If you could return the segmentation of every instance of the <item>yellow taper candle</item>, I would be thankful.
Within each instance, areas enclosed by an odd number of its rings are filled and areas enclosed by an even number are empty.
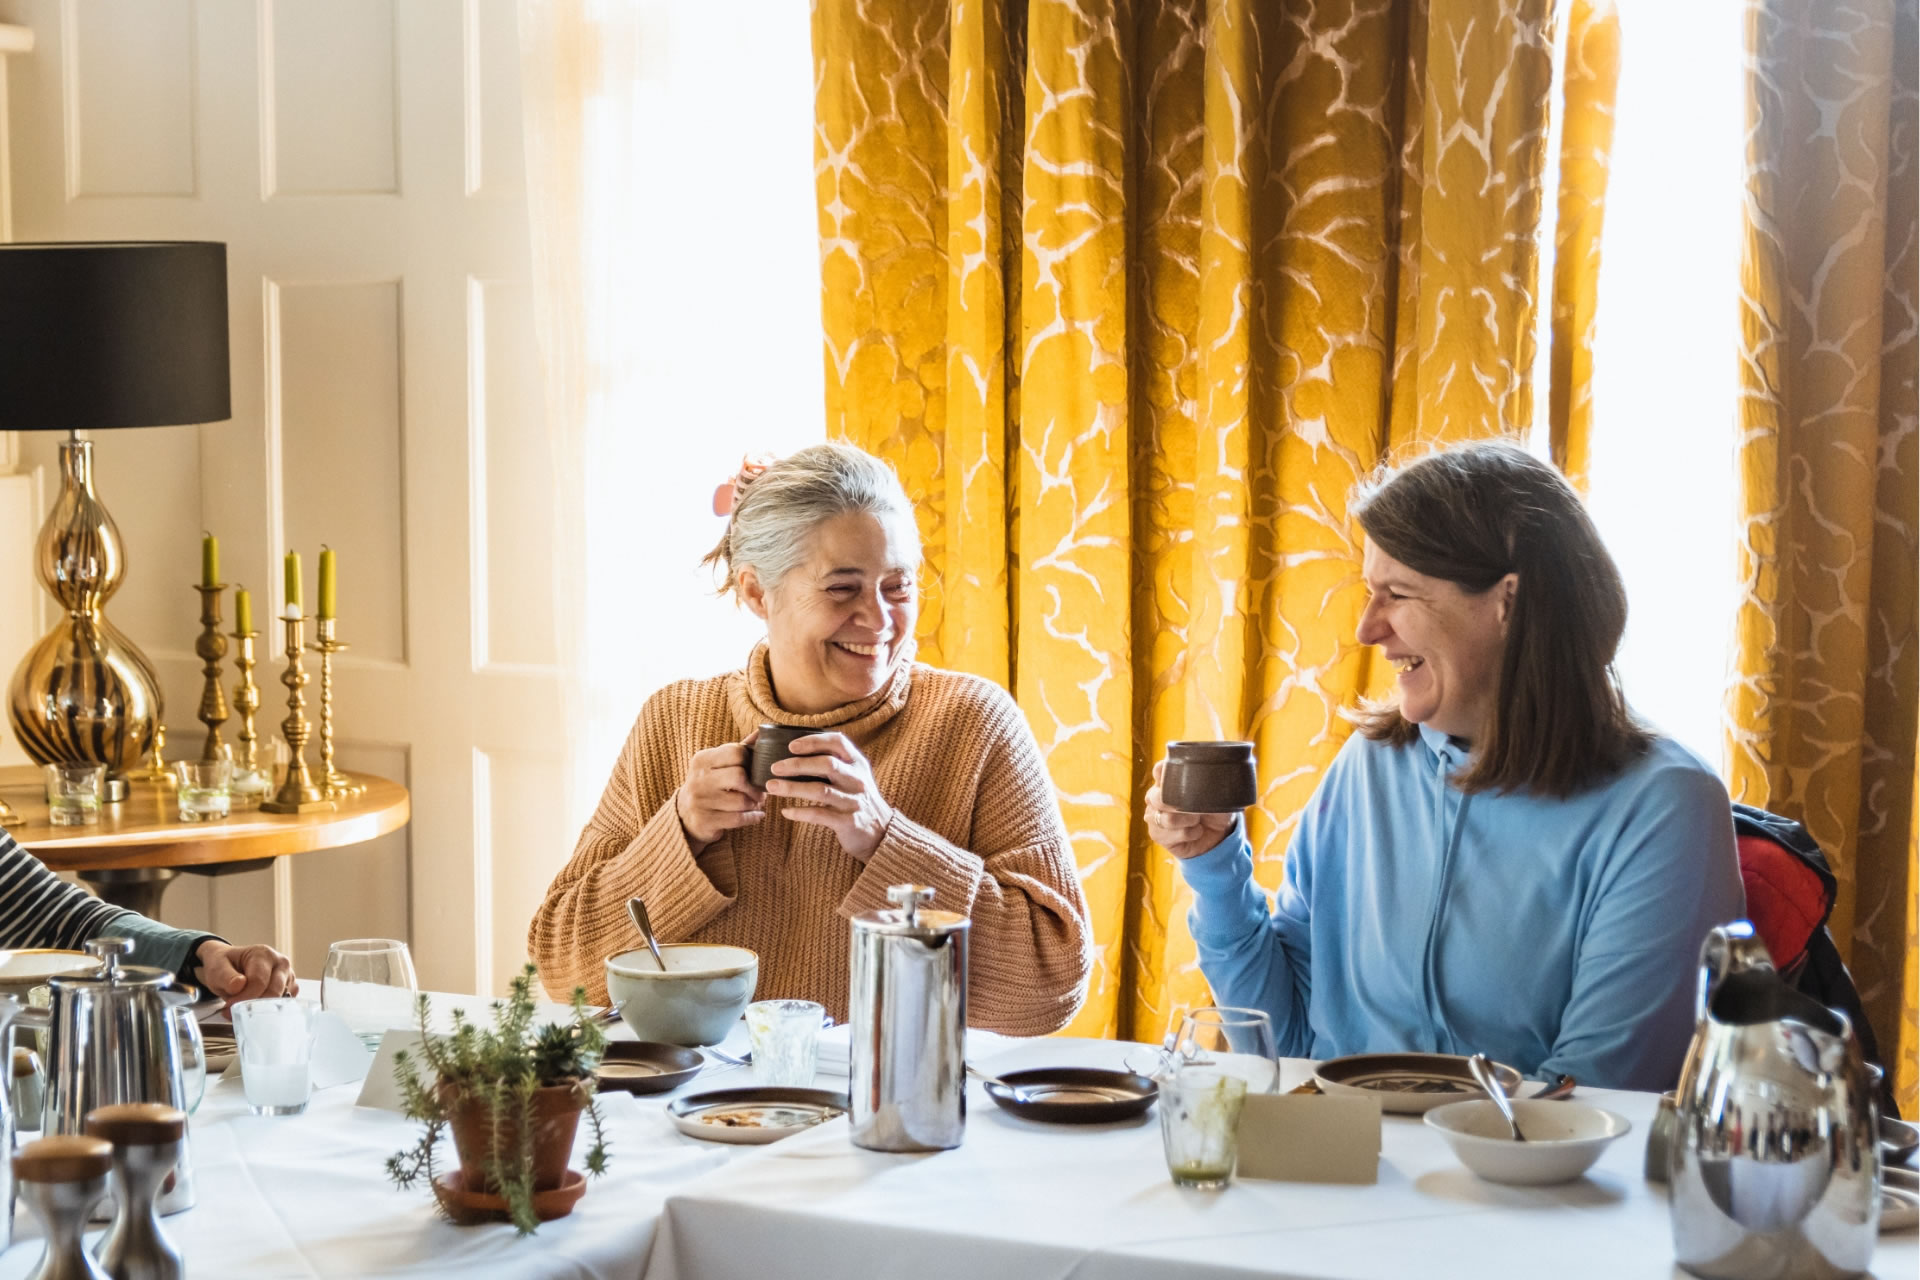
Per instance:
[[[235,594],[235,623],[236,633],[244,635],[253,631],[250,593],[245,587],[238,587]]]
[[[284,585],[285,603],[289,611],[299,611],[302,606],[302,580],[300,556],[298,552],[288,552],[285,557]]]
[[[217,538],[209,532],[203,534],[202,553],[202,586],[213,587],[220,584],[219,567],[219,548]]]
[[[336,556],[334,551],[323,544],[319,560],[318,618],[331,619],[336,616]]]

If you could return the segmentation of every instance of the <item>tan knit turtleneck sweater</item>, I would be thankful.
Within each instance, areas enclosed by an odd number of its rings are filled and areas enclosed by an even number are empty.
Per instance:
[[[652,696],[639,714],[596,812],[532,920],[527,943],[547,989],[558,997],[579,984],[595,999],[605,1000],[604,958],[643,945],[625,910],[628,897],[642,897],[661,940],[734,943],[761,957],[756,998],[804,998],[820,1002],[838,1019],[847,1018],[851,916],[888,906],[887,887],[911,881],[936,888],[935,907],[970,915],[968,1022],[1012,1036],[1044,1034],[1063,1027],[1082,1002],[1091,956],[1088,914],[1067,835],[1037,746],[1018,708],[1001,688],[977,677],[904,662],[888,687],[870,699],[812,717],[787,713],[774,700],[764,642],[742,672],[671,685]],[[784,799],[768,796],[766,821],[727,834],[695,856],[676,813],[675,795],[694,752],[743,739],[762,721],[845,732],[869,759],[878,787],[895,814],[879,845],[864,865],[842,850],[830,829],[783,818]]]

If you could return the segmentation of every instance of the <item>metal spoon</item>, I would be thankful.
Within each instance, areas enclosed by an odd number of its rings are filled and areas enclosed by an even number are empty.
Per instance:
[[[1008,1092],[1018,1105],[1026,1105],[1039,1101],[1038,1097],[1022,1086],[1018,1086],[982,1071],[968,1062],[965,1066],[966,1073],[984,1084],[996,1085]]]
[[[1509,1125],[1514,1140],[1518,1142],[1526,1141],[1504,1090],[1500,1085],[1490,1060],[1483,1054],[1474,1054],[1468,1060],[1469,1068],[1476,1081],[1487,1094]]]
[[[628,910],[632,920],[663,973],[667,971],[662,954],[656,942],[643,901],[637,897],[631,897],[628,902]]]

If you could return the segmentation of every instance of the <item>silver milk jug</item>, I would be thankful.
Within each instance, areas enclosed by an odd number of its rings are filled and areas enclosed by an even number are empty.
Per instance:
[[[0,1089],[0,1203],[4,1203],[4,1213],[0,1217],[0,1254],[13,1244],[13,1221],[18,1189],[12,1165],[12,1156],[17,1147],[17,1121],[12,1104],[10,1090]],[[23,1010],[15,997],[0,997],[0,1051],[11,1046],[12,1029]]]
[[[93,973],[61,975],[50,978],[51,1001],[49,1010],[27,1009],[16,1016],[17,1025],[51,1030],[42,1135],[85,1134],[87,1114],[99,1107],[121,1103],[162,1103],[189,1113],[197,1100],[187,1093],[180,1046],[181,1030],[197,1037],[197,1025],[185,1009],[175,1012],[183,994],[172,990],[173,975],[164,969],[120,963],[134,949],[131,938],[100,937],[85,942],[86,951],[101,958],[104,965]],[[177,1166],[158,1199],[160,1213],[171,1214],[193,1207],[194,1195],[188,1147],[183,1141]],[[99,1212],[111,1214],[110,1201]]]
[[[1878,1233],[1880,1179],[1876,1104],[1856,1039],[1846,1017],[1790,987],[1775,970],[1768,952],[1747,921],[1711,929],[1702,947],[1697,1002],[1697,1029],[1682,1070],[1668,1155],[1671,1221],[1677,1262],[1694,1275],[1721,1280],[1821,1280],[1861,1275],[1869,1269]]]
[[[966,946],[970,922],[964,914],[924,909],[934,896],[933,888],[898,884],[887,891],[896,908],[862,913],[852,918],[850,1098],[853,1143],[871,1150],[905,1152],[950,1149],[961,1144],[965,1125]]]

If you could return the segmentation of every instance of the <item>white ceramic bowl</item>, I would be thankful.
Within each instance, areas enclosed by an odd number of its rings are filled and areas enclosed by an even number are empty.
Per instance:
[[[605,963],[610,998],[621,1006],[621,1018],[641,1040],[688,1046],[711,1045],[723,1039],[751,1001],[757,984],[758,955],[749,949],[719,944],[673,943],[660,946],[669,969],[661,973],[650,951],[643,949],[609,957]]]
[[[1579,1177],[1596,1162],[1608,1144],[1631,1131],[1630,1123],[1618,1115],[1573,1101],[1515,1101],[1511,1103],[1526,1142],[1515,1142],[1497,1108],[1485,1098],[1440,1106],[1426,1113],[1423,1122],[1440,1133],[1466,1167],[1483,1179],[1497,1183],[1531,1185],[1567,1182]]]

